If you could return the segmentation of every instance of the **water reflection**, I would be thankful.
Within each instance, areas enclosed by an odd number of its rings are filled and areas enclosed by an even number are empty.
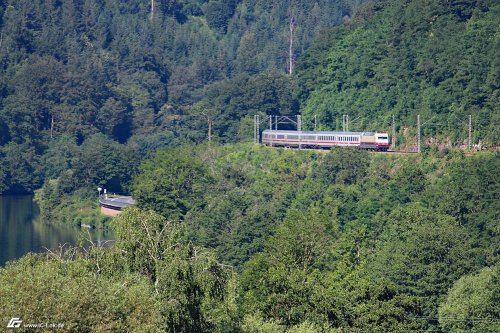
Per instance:
[[[47,248],[55,248],[62,244],[69,244],[76,245],[82,236],[82,230],[77,228],[66,226],[57,226],[45,224],[38,219],[39,213],[38,207],[33,201],[33,196],[0,196],[0,267],[7,261],[19,258],[29,252],[38,252],[43,251]],[[97,242],[101,242],[110,237],[104,231],[92,231],[92,238]],[[84,231],[85,238],[88,238],[87,231]]]

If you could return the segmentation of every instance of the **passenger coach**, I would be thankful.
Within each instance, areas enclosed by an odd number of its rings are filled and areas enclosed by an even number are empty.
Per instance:
[[[317,132],[274,130],[264,130],[262,134],[262,143],[268,146],[298,148],[308,148],[327,149],[335,146],[346,147],[357,147],[363,149],[382,151],[387,151],[389,147],[389,138],[388,133],[382,132]]]

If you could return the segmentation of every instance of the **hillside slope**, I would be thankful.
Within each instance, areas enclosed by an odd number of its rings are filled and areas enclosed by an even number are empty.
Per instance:
[[[396,117],[397,129],[402,132],[405,127],[416,127],[417,114],[421,115],[422,122],[427,122],[422,129],[425,136],[450,136],[455,143],[464,141],[467,137],[468,115],[472,115],[475,142],[482,140],[492,144],[498,144],[500,119],[499,80],[500,76],[499,31],[500,4],[496,1],[485,0],[443,1],[388,1],[373,1],[364,7],[347,25],[324,32],[300,60],[299,69],[300,96],[304,117],[310,119],[315,113],[324,128],[339,128],[342,115],[347,114],[358,121],[352,123],[351,129],[390,129],[392,114]]]
[[[286,77],[289,49],[289,22],[293,17],[294,28],[292,54],[295,59],[307,48],[315,35],[320,29],[340,24],[360,1],[354,0],[332,1],[320,0],[316,2],[283,0],[261,1],[235,0],[186,0],[176,1],[156,0],[153,13],[149,1],[84,0],[58,1],[0,1],[1,29],[0,70],[0,145],[13,141],[19,143],[29,140],[46,142],[47,136],[68,133],[77,134],[81,140],[95,132],[101,132],[122,143],[133,135],[165,129],[175,132],[183,132],[178,128],[188,124],[191,130],[205,130],[206,122],[198,120],[201,111],[210,112],[207,107],[191,109],[192,105],[221,88],[207,89],[214,82],[231,80],[239,75],[254,76],[274,69],[272,77]],[[252,105],[242,114],[232,114],[232,118],[214,122],[217,135],[225,136],[226,121],[236,122],[244,115],[267,111],[259,105]],[[233,86],[243,82],[239,80],[227,86]]]
[[[184,141],[199,142],[207,139],[208,118],[212,124],[214,139],[223,142],[252,139],[251,123],[239,120],[248,119],[255,114],[289,114],[298,112],[298,102],[294,95],[294,77],[286,74],[289,54],[289,21],[293,17],[294,28],[292,54],[296,59],[306,49],[318,31],[341,23],[362,0],[327,1],[285,0],[258,1],[242,0],[155,0],[152,14],[149,0],[72,0],[64,1],[0,0],[0,193],[30,193],[49,178],[57,178],[66,169],[71,175],[81,159],[71,161],[79,149],[84,149],[86,141],[113,146],[115,141],[128,144],[127,150],[140,153],[144,157],[147,152]],[[50,154],[61,151],[60,143],[70,141],[70,149],[56,166]],[[106,179],[117,178],[116,173],[100,178],[99,183],[87,182],[90,189],[98,185],[114,186]],[[123,149],[115,147],[115,153]]]

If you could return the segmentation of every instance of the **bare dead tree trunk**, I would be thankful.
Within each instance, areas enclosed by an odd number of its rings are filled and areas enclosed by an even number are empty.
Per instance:
[[[152,20],[154,16],[154,8],[155,10],[154,4],[154,0],[151,0],[151,8],[150,12],[151,14],[150,19]]]
[[[50,136],[51,140],[53,138],[53,134],[54,122],[54,117],[52,113],[51,118],[51,123]]]
[[[208,118],[208,141],[210,145],[212,134],[211,134],[212,132],[212,122],[210,118]]]
[[[289,43],[288,58],[288,74],[291,75],[293,74],[294,66],[294,60],[293,43],[293,39],[294,39],[293,35],[295,26],[295,22],[292,9],[290,7],[288,11],[289,27],[289,34],[288,39]]]

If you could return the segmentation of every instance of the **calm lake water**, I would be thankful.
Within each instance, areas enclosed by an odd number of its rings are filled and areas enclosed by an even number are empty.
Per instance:
[[[78,228],[65,226],[54,226],[43,223],[38,219],[39,213],[38,207],[33,201],[33,196],[0,196],[0,266],[4,265],[6,261],[20,258],[29,252],[44,252],[46,247],[50,249],[56,248],[61,244],[76,244],[82,231]],[[102,234],[98,236],[92,235],[100,239],[104,236]]]

